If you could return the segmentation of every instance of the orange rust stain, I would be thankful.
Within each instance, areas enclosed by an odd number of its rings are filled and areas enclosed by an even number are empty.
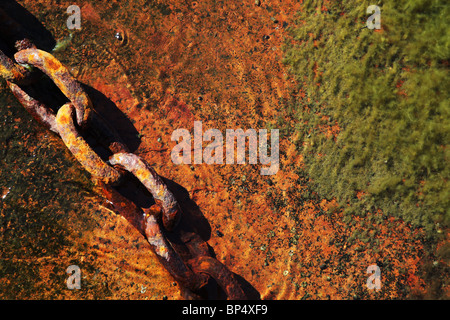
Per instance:
[[[60,72],[65,69],[57,60],[53,59],[50,59],[46,60],[45,68],[53,73]]]

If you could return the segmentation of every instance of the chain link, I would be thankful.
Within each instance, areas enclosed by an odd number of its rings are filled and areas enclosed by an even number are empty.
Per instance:
[[[94,110],[91,102],[81,85],[57,59],[49,53],[38,49],[29,40],[23,39],[15,44],[18,51],[14,56],[15,62],[0,50],[0,74],[7,82],[8,86],[17,99],[36,120],[46,128],[59,135],[67,147],[84,168],[90,173],[96,182],[103,197],[110,201],[114,210],[126,218],[147,240],[161,263],[179,284],[193,293],[192,298],[208,298],[201,291],[213,278],[229,299],[244,299],[245,295],[234,275],[227,267],[211,256],[207,243],[197,234],[179,226],[182,222],[183,211],[175,196],[164,181],[144,159],[130,152],[116,131]],[[26,90],[36,79],[30,71],[22,65],[29,65],[39,69],[47,75],[70,101],[59,108],[56,114],[43,103],[30,96]],[[155,204],[149,208],[140,208],[117,191],[116,187],[120,186],[127,174],[136,177],[154,198]],[[83,137],[85,130],[93,134],[100,143],[110,150],[112,155],[106,162],[94,151]],[[5,16],[4,12],[0,10],[0,15]],[[10,23],[14,22],[8,17]]]

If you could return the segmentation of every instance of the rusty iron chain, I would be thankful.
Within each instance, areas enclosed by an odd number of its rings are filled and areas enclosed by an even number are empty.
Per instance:
[[[0,76],[6,80],[8,86],[16,98],[39,123],[49,130],[57,134],[85,170],[89,172],[102,191],[101,195],[113,204],[113,209],[127,219],[146,239],[164,267],[181,286],[191,292],[190,298],[208,298],[199,293],[213,278],[229,299],[245,299],[244,291],[234,275],[227,267],[211,256],[207,243],[196,232],[188,231],[178,226],[183,211],[175,196],[163,179],[143,158],[131,153],[114,128],[107,123],[94,109],[90,99],[80,84],[61,63],[51,54],[39,49],[26,38],[16,42],[16,52],[13,60],[0,50]],[[63,105],[56,113],[43,103],[30,96],[25,88],[37,80],[24,64],[39,69],[50,78],[70,102]],[[140,208],[135,204],[117,191],[116,187],[120,185],[127,174],[134,176],[153,196],[155,204],[149,208]],[[112,155],[105,161],[98,155],[83,137],[85,131],[92,132],[99,142],[107,148]],[[5,14],[0,8],[0,15],[8,19]]]

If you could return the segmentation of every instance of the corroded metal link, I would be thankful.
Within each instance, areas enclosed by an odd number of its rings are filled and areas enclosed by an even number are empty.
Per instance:
[[[145,216],[142,211],[143,210],[133,202],[121,194],[113,187],[102,182],[103,181],[98,181],[95,187],[98,194],[107,200],[105,204],[108,208],[124,218],[143,235],[145,236]]]
[[[73,83],[79,84],[68,73],[67,69],[57,60],[51,55],[41,50],[37,50],[33,45],[24,40],[18,42],[18,44],[27,48],[20,51],[20,55],[16,55],[20,61],[24,61],[23,56],[27,55],[26,61],[29,63],[33,62],[54,80],[58,86],[69,99],[73,99],[72,102],[77,110],[77,116],[79,115],[79,111],[84,112],[90,104],[90,100],[79,85]],[[129,151],[115,130],[93,109],[89,107],[90,115],[87,119],[89,122],[87,125],[92,132],[112,153],[125,152]],[[43,104],[30,96],[17,85],[13,83],[9,83],[10,88],[17,98],[33,116],[37,120],[47,128],[58,133],[55,127],[56,121],[54,113]],[[33,55],[37,55],[40,59],[33,58]],[[5,56],[6,60],[10,58]]]
[[[121,178],[121,174],[116,170],[110,166],[98,156],[81,136],[77,130],[74,123],[74,109],[73,104],[69,103],[62,106],[59,110],[56,117],[56,124],[58,132],[65,144],[75,157],[90,174],[108,184],[118,184]]]
[[[158,219],[162,212],[162,220],[165,228],[169,230],[173,229],[180,217],[181,211],[180,207],[173,194],[168,188],[162,179],[148,163],[137,155],[129,153],[115,153],[109,160],[110,164],[121,166],[138,178],[145,187],[154,197],[156,204],[145,210],[144,223],[143,228],[145,237],[164,266],[178,283],[191,290],[196,291],[207,283],[208,277],[194,272],[185,264],[183,260],[170,243],[165,236],[163,231],[158,222]]]
[[[48,75],[54,82],[62,92],[73,104],[76,110],[76,117],[78,125],[84,128],[92,111],[92,105],[90,100],[78,81],[74,79],[68,70],[54,56],[47,52],[34,48],[29,48],[15,53],[15,59],[18,63],[29,64],[38,68]]]
[[[207,276],[195,273],[189,268],[186,265],[167,240],[163,233],[155,215],[151,214],[147,214],[145,224],[145,235],[149,243],[166,269],[174,278],[178,282],[183,286],[191,290],[195,291],[197,290],[207,283]]]
[[[207,275],[216,280],[217,284],[221,287],[226,294],[228,299],[233,300],[241,300],[246,299],[246,296],[240,285],[234,275],[226,266],[216,259],[212,257],[207,244],[198,234],[190,232],[182,233],[182,240],[188,249],[192,258],[187,261],[187,263],[191,269],[196,273],[202,273]]]
[[[109,160],[110,164],[115,165],[120,165],[137,177],[141,182],[153,196],[157,200],[161,201],[163,212],[163,221],[164,227],[168,230],[172,230],[178,222],[181,214],[181,209],[175,197],[161,178],[156,172],[147,162],[137,155],[130,153],[115,153]]]
[[[30,96],[18,85],[14,83],[8,81],[7,83],[10,89],[14,95],[18,100],[33,117],[46,128],[56,133],[59,133],[56,124],[56,117],[54,113],[42,103]]]
[[[19,84],[26,84],[30,82],[30,72],[26,69],[13,61],[0,50],[0,76],[4,78],[5,80]]]
[[[204,273],[210,276],[215,279],[220,287],[224,290],[227,295],[228,299],[233,300],[242,300],[246,299],[246,296],[240,285],[237,281],[232,272],[224,265],[214,258],[209,256],[200,256],[200,257],[193,259],[188,262],[192,269],[197,273]]]
[[[8,86],[14,95],[30,114],[42,125],[46,128],[58,134],[60,133],[56,125],[56,117],[53,111],[45,105],[28,94],[17,84],[7,81]],[[114,129],[110,127],[102,117],[97,113],[94,109],[90,118],[89,127],[95,136],[100,139],[100,142],[113,153],[124,152],[128,152],[128,149]]]
[[[162,208],[159,202],[147,209],[142,209],[138,207],[131,201],[123,196],[114,188],[109,185],[100,183],[101,193],[108,201],[107,205],[111,207],[112,210],[126,218],[148,241],[159,260],[164,267],[178,283],[184,287],[194,292],[198,290],[206,284],[209,277],[205,274],[195,274],[185,263],[183,259],[168,240],[159,224]]]

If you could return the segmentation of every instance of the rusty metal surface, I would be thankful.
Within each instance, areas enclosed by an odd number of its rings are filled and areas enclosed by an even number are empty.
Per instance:
[[[191,263],[191,267],[205,274],[215,274],[222,264],[235,273],[246,297],[268,299],[306,299],[403,298],[408,288],[423,291],[426,283],[417,270],[424,251],[422,230],[412,230],[401,221],[394,219],[384,220],[381,224],[357,218],[351,225],[345,223],[334,201],[311,197],[307,179],[298,175],[297,169],[303,164],[290,137],[280,139],[281,168],[278,174],[269,177],[261,176],[258,168],[251,166],[187,165],[177,166],[170,161],[171,133],[179,127],[193,132],[193,120],[203,120],[204,129],[216,128],[224,132],[228,128],[266,128],[276,123],[279,110],[292,98],[300,94],[296,80],[290,77],[282,62],[282,43],[288,35],[287,29],[302,4],[295,1],[264,1],[257,6],[254,2],[224,1],[77,1],[83,13],[82,30],[73,32],[70,38],[66,25],[66,10],[72,1],[22,0],[5,2],[5,12],[16,6],[35,17],[55,40],[71,39],[64,50],[54,54],[84,87],[98,113],[117,129],[130,150],[141,157],[166,179],[188,215],[180,223],[181,235],[170,239],[184,260],[193,252],[213,252],[219,262],[212,263],[206,258]],[[125,201],[123,195],[105,186],[101,190],[116,206],[98,197],[88,177],[58,139],[36,125],[7,92],[4,85],[1,91],[2,111],[0,188],[2,227],[2,244],[0,278],[0,296],[8,298],[90,299],[179,299],[186,298],[141,234],[156,235],[161,231],[141,228],[145,222],[134,214],[140,208]],[[368,292],[365,287],[367,265],[381,262],[390,270],[382,292]],[[78,264],[84,272],[83,291],[67,290],[65,269],[71,264]],[[345,240],[353,233],[376,229],[379,245],[376,249],[365,243],[349,243]],[[54,44],[48,35],[35,42],[41,48],[50,51]],[[134,199],[144,207],[150,207],[143,199]],[[151,219],[146,225],[157,227]]]

